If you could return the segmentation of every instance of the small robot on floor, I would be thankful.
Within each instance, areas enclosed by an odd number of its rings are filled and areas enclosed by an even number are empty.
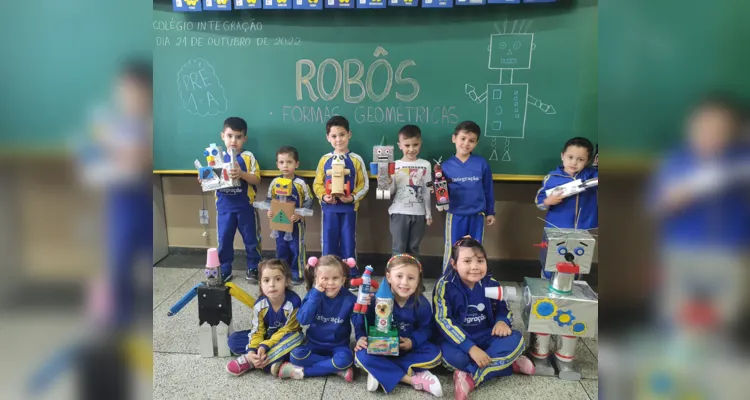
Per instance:
[[[578,339],[584,337],[595,337],[598,324],[598,296],[585,281],[575,280],[576,275],[590,273],[596,239],[586,230],[553,228],[544,228],[544,241],[537,246],[541,247],[540,261],[546,273],[553,273],[549,279],[526,277],[523,295],[523,319],[530,336],[529,354],[536,367],[536,375],[555,376],[565,380],[581,380],[581,375],[575,364],[575,351]],[[554,334],[558,339],[554,357],[550,356],[550,342]]]
[[[171,317],[176,314],[197,296],[198,302],[200,349],[201,357],[230,357],[231,353],[228,346],[228,336],[233,333],[232,320],[232,310],[231,297],[235,297],[250,308],[254,306],[255,299],[234,284],[222,281],[217,248],[210,248],[207,252],[207,260],[205,272],[205,281],[197,284],[174,305],[170,309],[167,315]]]

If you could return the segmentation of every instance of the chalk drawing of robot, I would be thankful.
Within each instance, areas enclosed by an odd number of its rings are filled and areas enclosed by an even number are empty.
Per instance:
[[[513,74],[514,70],[527,70],[531,68],[532,51],[535,49],[534,34],[528,32],[533,20],[514,21],[513,26],[508,34],[508,21],[505,20],[502,31],[496,22],[494,25],[498,33],[490,35],[489,56],[488,68],[492,70],[500,70],[500,83],[488,83],[484,93],[477,95],[475,87],[469,84],[465,84],[465,93],[474,101],[479,104],[485,101],[486,109],[486,116],[484,130],[484,136],[492,138],[492,153],[489,160],[498,161],[496,142],[498,138],[505,138],[505,145],[502,161],[511,161],[510,152],[510,139],[524,139],[527,111],[527,104],[532,105],[548,115],[557,113],[555,108],[530,95],[528,83],[513,83]],[[503,80],[505,74],[506,81]]]

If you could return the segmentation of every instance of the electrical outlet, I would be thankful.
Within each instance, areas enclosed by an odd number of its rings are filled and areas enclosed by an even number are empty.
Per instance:
[[[208,211],[204,209],[201,209],[199,212],[199,217],[201,226],[202,225],[208,225],[209,221],[209,218]]]

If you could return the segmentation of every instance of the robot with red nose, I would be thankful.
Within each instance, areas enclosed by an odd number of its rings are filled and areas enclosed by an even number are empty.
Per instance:
[[[565,380],[581,380],[581,375],[574,362],[577,339],[584,337],[595,337],[598,324],[598,296],[585,281],[575,280],[576,275],[590,273],[596,239],[586,230],[553,228],[544,228],[544,238],[542,243],[534,246],[541,247],[540,260],[545,272],[551,273],[550,279],[526,277],[523,295],[523,320],[530,335],[529,354],[535,365],[536,375],[555,376]],[[553,335],[557,338],[556,349],[553,356],[550,355]]]
[[[434,160],[435,164],[433,168],[433,181],[425,183],[427,187],[429,187],[431,192],[435,194],[436,200],[436,208],[440,211],[448,211],[450,202],[449,197],[448,184],[452,182],[451,180],[445,177],[442,168],[441,164],[442,157],[438,160]]]

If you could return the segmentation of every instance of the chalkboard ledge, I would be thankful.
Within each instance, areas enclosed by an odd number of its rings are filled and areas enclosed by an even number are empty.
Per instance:
[[[540,175],[521,175],[499,174],[493,174],[493,181],[517,181],[534,182],[543,180],[544,176]],[[196,175],[198,170],[154,170],[152,173],[160,175]],[[282,173],[278,170],[261,170],[261,177],[276,177]],[[298,176],[306,178],[315,178],[315,171],[305,170],[300,170],[296,172]],[[376,175],[369,174],[369,179],[375,179]]]

